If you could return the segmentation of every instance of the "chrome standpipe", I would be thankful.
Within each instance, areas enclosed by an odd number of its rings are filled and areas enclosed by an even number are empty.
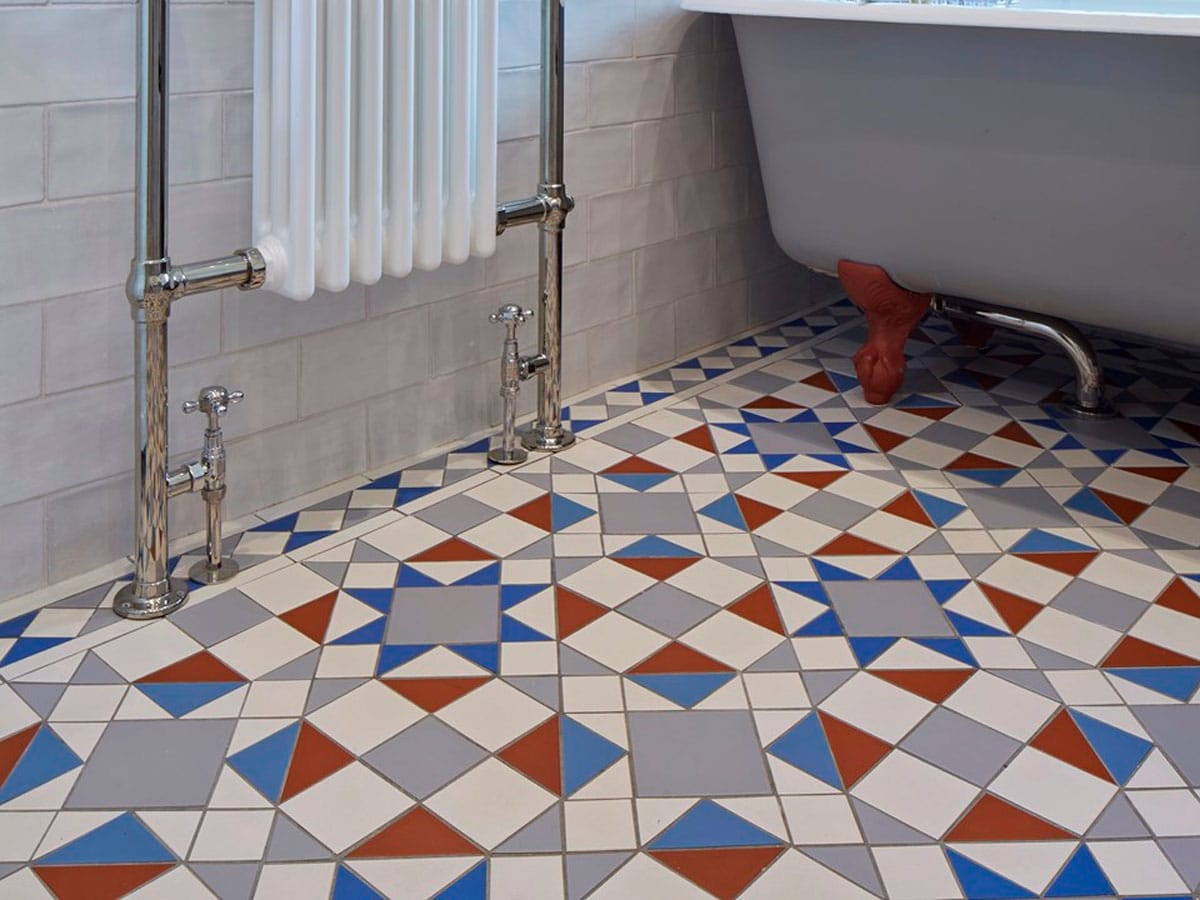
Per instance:
[[[489,316],[490,322],[504,325],[506,330],[503,351],[500,362],[500,393],[503,403],[501,444],[489,451],[488,457],[491,462],[501,465],[512,465],[525,462],[529,456],[526,451],[517,446],[516,419],[516,403],[523,377],[530,377],[531,373],[522,366],[516,329],[533,316],[533,312],[512,304],[500,306],[497,312]]]
[[[204,584],[216,584],[229,579],[237,574],[240,567],[233,558],[222,558],[222,504],[226,493],[225,472],[226,457],[220,420],[231,405],[241,402],[245,395],[240,391],[229,391],[223,386],[210,386],[203,389],[195,401],[186,401],[182,407],[185,414],[201,412],[208,416],[200,468],[204,471],[201,494],[206,506],[206,559],[195,563],[188,572],[191,580]]]

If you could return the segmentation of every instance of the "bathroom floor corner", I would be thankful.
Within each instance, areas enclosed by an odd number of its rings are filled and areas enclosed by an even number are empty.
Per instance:
[[[487,467],[485,441],[391,475],[242,533],[233,550],[249,571],[230,587],[206,588],[172,618],[136,625],[113,616],[108,582],[0,626],[0,896],[76,898],[654,898],[842,898],[1191,897],[1200,876],[1200,360],[1110,338],[1096,342],[1121,416],[1095,423],[1057,417],[1051,405],[1071,383],[1071,365],[1047,346],[1000,334],[982,351],[962,347],[944,322],[929,318],[913,337],[905,391],[886,409],[865,404],[850,360],[866,328],[844,300],[572,406],[568,418],[583,440],[567,451],[507,471]]]

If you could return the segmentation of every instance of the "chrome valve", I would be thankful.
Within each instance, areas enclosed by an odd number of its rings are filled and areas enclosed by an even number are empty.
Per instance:
[[[231,558],[222,558],[222,505],[226,490],[225,472],[226,457],[220,420],[232,405],[239,403],[244,399],[243,391],[230,391],[222,385],[203,387],[195,401],[185,401],[182,408],[185,414],[200,412],[208,416],[200,465],[204,473],[201,492],[207,508],[206,525],[206,559],[196,563],[189,571],[189,577],[194,581],[206,584],[215,584],[231,578],[239,572],[239,565]]]
[[[500,395],[503,401],[503,427],[501,444],[489,451],[489,459],[496,464],[505,465],[519,464],[527,460],[527,452],[517,446],[516,425],[516,402],[520,387],[520,383],[524,376],[517,337],[517,328],[533,317],[533,312],[513,304],[506,304],[488,317],[490,322],[505,325],[506,331],[500,365]]]

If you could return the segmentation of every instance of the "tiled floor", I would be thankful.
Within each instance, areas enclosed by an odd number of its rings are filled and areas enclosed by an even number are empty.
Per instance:
[[[1071,377],[1066,361],[1024,341],[999,338],[983,354],[962,347],[934,320],[914,338],[907,391],[885,410],[863,404],[850,361],[861,329],[842,304],[722,355],[743,365],[693,363],[618,389],[572,411],[591,437],[562,454],[507,471],[487,470],[475,450],[431,475],[400,474],[246,536],[267,561],[235,588],[204,592],[172,619],[139,625],[112,621],[104,587],[10,627],[0,700],[0,897],[227,898],[842,898],[1193,897],[1200,876],[1200,508],[1200,366],[1120,342],[1102,344],[1122,418],[1097,424],[1060,419],[1046,405]]]

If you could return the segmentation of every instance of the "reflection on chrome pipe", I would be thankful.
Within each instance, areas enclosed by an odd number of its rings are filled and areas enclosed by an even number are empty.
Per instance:
[[[935,295],[932,309],[948,316],[982,322],[997,327],[1015,330],[1045,338],[1057,343],[1067,354],[1076,369],[1076,399],[1063,404],[1064,409],[1070,414],[1082,417],[1103,418],[1110,417],[1116,413],[1105,397],[1103,370],[1088,339],[1077,327],[1066,321],[1055,317],[998,306],[978,301]]]

